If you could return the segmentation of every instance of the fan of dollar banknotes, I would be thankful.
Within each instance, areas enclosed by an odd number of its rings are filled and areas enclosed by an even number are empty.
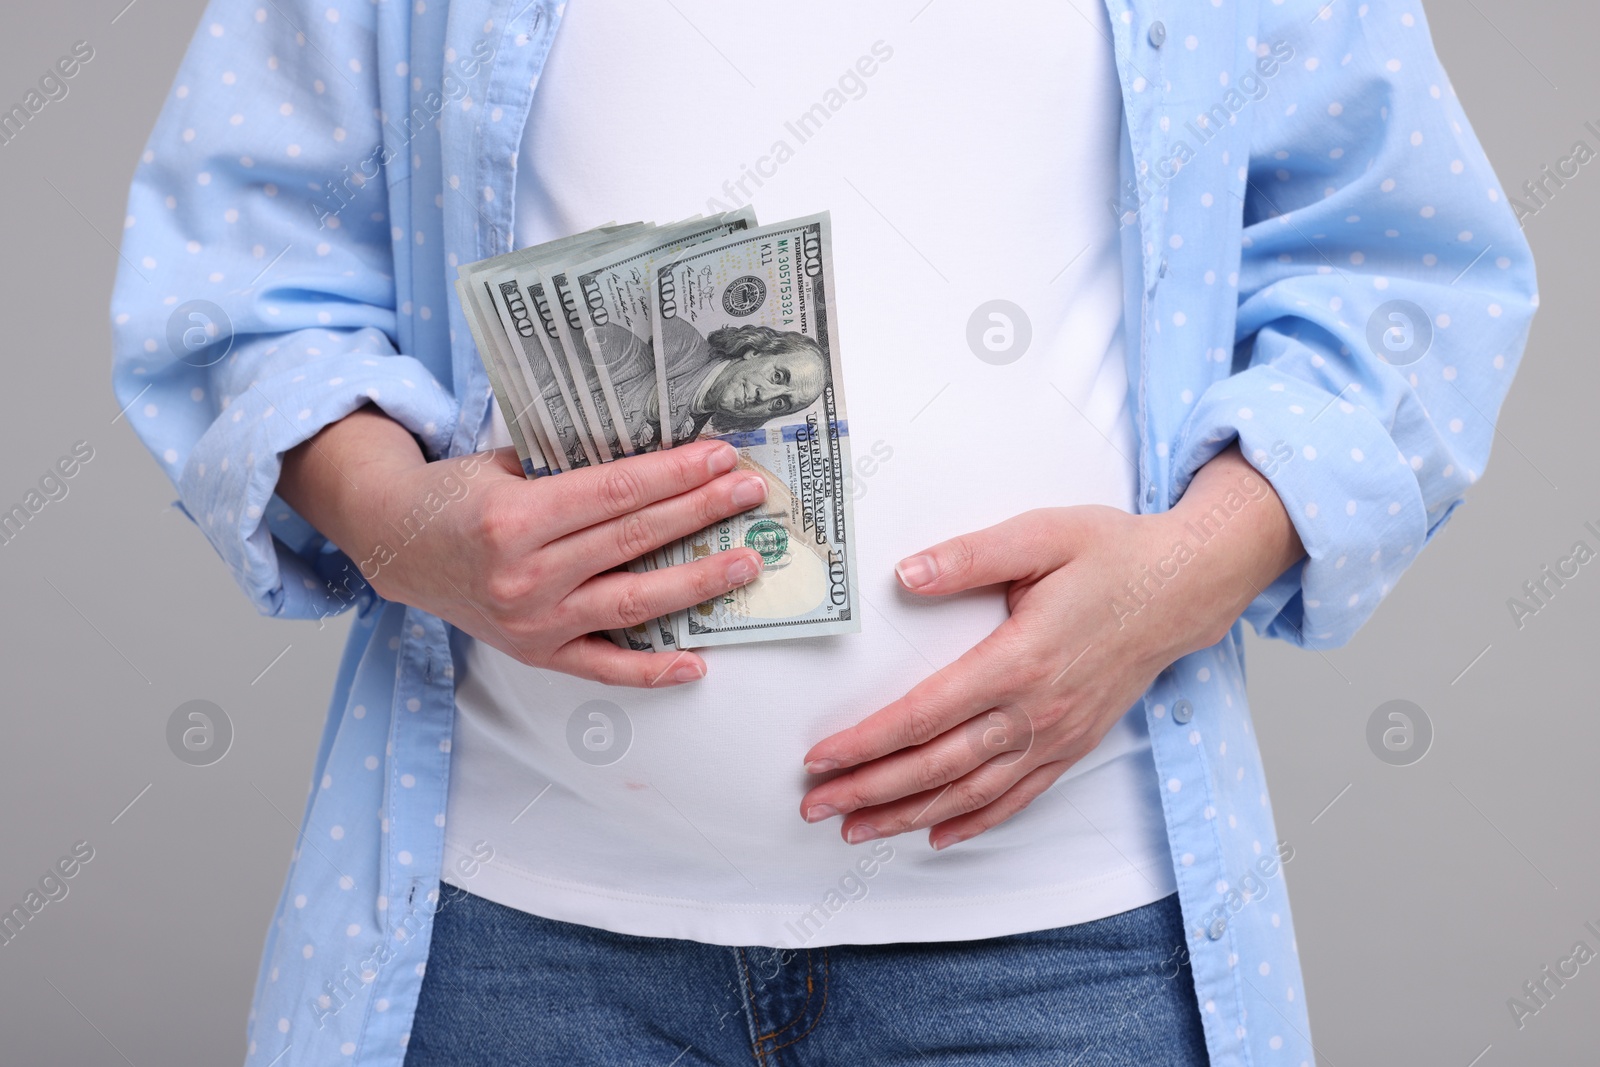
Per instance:
[[[661,226],[648,223],[609,225],[461,267],[456,290],[526,476],[538,478],[711,437],[737,448],[740,467],[763,476],[769,486],[765,503],[630,563],[639,573],[743,546],[759,551],[765,566],[756,581],[692,608],[610,635],[625,648],[661,651],[858,631],[852,508],[845,479],[851,463],[838,338],[829,216],[824,213],[764,227],[747,209]]]

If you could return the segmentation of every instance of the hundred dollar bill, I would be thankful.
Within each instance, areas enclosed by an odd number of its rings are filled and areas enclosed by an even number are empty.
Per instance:
[[[541,259],[537,279],[551,305],[551,322],[554,332],[551,348],[560,351],[567,363],[571,382],[592,442],[601,463],[628,454],[616,425],[615,403],[607,393],[584,332],[578,296],[570,277],[569,265],[573,260],[571,255]],[[702,220],[696,216],[692,219],[651,230],[648,237],[667,239],[706,230],[701,240],[717,235],[713,228],[716,219]],[[587,246],[576,252],[592,254],[630,246],[633,242],[619,237],[601,246]],[[529,277],[521,277],[522,282],[531,288],[534,283]]]
[[[565,258],[565,254],[537,257],[491,280],[503,293],[501,304],[505,309],[513,294],[520,292],[534,314],[535,331],[519,335],[526,362],[545,385],[544,394],[554,422],[571,424],[574,433],[573,440],[564,440],[558,449],[569,462],[563,468],[571,469],[615,458],[598,411],[591,413],[592,398],[575,355],[569,351],[558,324],[553,289],[548,285],[542,268]],[[562,251],[567,254],[584,255],[625,243],[636,233],[616,233]],[[553,396],[548,390],[552,382],[556,391]],[[519,322],[518,331],[526,327]]]
[[[469,278],[458,278],[457,285],[464,309],[491,380],[491,387],[504,392],[512,410],[501,409],[515,445],[520,436],[531,454],[536,448],[545,459],[542,470],[546,475],[558,469],[551,458],[552,451],[549,439],[536,417],[536,409],[523,372],[495,311],[492,294],[479,282]]]
[[[485,284],[490,276],[521,264],[591,244],[614,235],[637,234],[650,228],[644,223],[632,223],[620,225],[608,224],[599,228],[463,266],[458,271],[457,291],[498,402],[504,398],[501,410],[520,457],[537,449],[542,454],[535,475],[560,471],[546,426],[549,420],[540,409],[541,399],[500,321],[493,290]]]
[[[562,360],[553,357],[543,337],[542,317],[536,312],[536,300],[543,298],[524,288],[517,271],[509,270],[491,276],[485,283],[494,297],[495,307],[507,335],[520,351],[520,361],[539,400],[536,413],[549,437],[556,462],[563,471],[585,467],[599,461],[580,417],[570,380]]]
[[[506,365],[505,354],[500,350],[504,339],[497,317],[491,322],[492,312],[478,298],[479,293],[486,296],[482,289],[463,278],[457,278],[455,285],[466,319],[488,376],[493,394],[498,405],[519,458],[524,475],[529,478],[542,477],[552,472],[544,451],[544,444],[531,433],[524,435],[523,428],[526,409],[519,392],[511,393],[511,385],[516,383]]]
[[[603,393],[577,314],[576,300],[562,264],[568,257],[547,257],[517,273],[517,281],[528,294],[545,333],[541,339],[559,384],[566,387],[562,395],[576,400],[567,404],[575,424],[581,420],[589,429],[588,440],[595,458],[604,463],[624,455],[613,420],[613,408]],[[639,647],[641,636],[647,647],[659,652],[676,651],[676,638],[668,619],[656,619],[624,632],[632,647]],[[627,245],[641,235],[634,233],[573,249],[570,255],[596,254]],[[656,563],[650,556],[630,563],[630,569],[640,574]],[[680,223],[666,229],[672,232],[692,232],[703,227],[690,223]],[[651,229],[652,236],[662,231]]]
[[[578,285],[578,271],[567,264],[575,261],[582,267],[619,267],[633,260],[638,282],[638,303],[642,307],[645,269],[640,254],[676,250],[687,243],[725,235],[755,219],[748,209],[734,227],[721,226],[722,217],[677,222],[625,240],[577,250],[562,259],[548,259],[541,264],[537,283],[547,300],[554,293],[550,316],[555,333],[553,348],[560,347],[572,374],[570,380],[591,431],[590,440],[601,463],[636,451],[628,445],[626,425],[619,420],[616,393],[595,354],[594,339]],[[677,651],[677,638],[668,618],[661,617],[626,632],[630,641],[646,640],[655,651]],[[654,552],[629,562],[629,570],[639,575],[665,562]],[[644,362],[652,382],[655,367],[646,346]],[[589,262],[582,262],[582,253],[590,253]]]
[[[570,350],[577,353],[595,393],[595,405],[608,408],[617,437],[612,446],[627,455],[659,446],[659,418],[654,415],[655,372],[651,345],[647,286],[650,259],[754,226],[754,211],[747,206],[737,211],[660,228],[583,262],[544,275],[555,287],[566,315],[565,336]],[[675,650],[677,637],[670,618],[653,621],[649,636],[664,650]],[[629,565],[636,574],[668,564],[668,556],[661,549]]]
[[[594,447],[603,463],[625,455],[614,420],[612,405],[607,401],[589,349],[582,332],[574,295],[565,268],[556,264],[540,268],[535,284],[541,287],[543,297],[550,302],[550,327],[554,335],[550,348],[559,351],[567,362],[567,370]]]
[[[843,476],[850,468],[849,438],[834,295],[830,219],[826,212],[697,244],[651,264],[650,303],[663,443],[678,444],[706,437],[727,440],[738,449],[741,465],[766,479],[770,494],[761,507],[710,526],[680,542],[675,558],[681,562],[742,546],[756,549],[765,565],[755,582],[687,610],[676,622],[682,648],[859,631],[851,503]]]
[[[565,270],[577,297],[573,302],[581,343],[621,437],[621,449],[629,455],[661,447],[661,435],[647,286],[651,260],[676,253],[680,249],[756,226],[753,209],[746,207],[685,226],[662,228]]]
[[[548,306],[537,281],[524,288],[525,275],[515,270],[491,276],[487,285],[497,296],[496,304],[507,333],[515,337],[523,355],[522,363],[539,389],[541,397],[535,407],[546,428],[561,469],[571,471],[612,457],[598,452],[581,420],[572,382],[562,357],[556,355],[544,334],[550,327]],[[611,639],[621,647],[637,651],[668,651],[656,626],[643,625],[610,632]],[[532,264],[524,270],[537,270]]]
[[[551,442],[546,454],[562,470],[576,469],[601,461],[583,418],[566,359],[547,337],[554,329],[537,272],[543,262],[572,250],[605,247],[608,243],[625,240],[636,231],[627,227],[620,232],[591,232],[510,255],[497,261],[502,269],[472,275],[483,280],[490,293],[496,313],[518,356],[513,360],[525,375],[528,397],[541,401],[533,408],[534,422]]]
[[[571,248],[594,246],[614,235],[632,235],[652,228],[650,224],[633,223],[620,226],[611,225],[461,267],[456,285],[477,346],[526,476],[536,477],[561,470],[548,457],[558,454],[550,443],[552,422],[543,396],[535,393],[529,370],[512,347],[495,306],[495,290],[487,279],[509,267],[538,262],[541,258],[559,255]],[[658,642],[650,640],[645,625],[609,631],[610,639],[622,648],[640,651],[658,648]]]
[[[665,228],[653,228],[645,235],[635,233],[576,248],[568,256],[544,258],[537,265],[537,270],[518,271],[517,279],[531,298],[544,330],[545,349],[560,378],[563,361],[567,374],[561,379],[577,402],[572,408],[575,422],[581,416],[589,429],[589,441],[599,462],[608,462],[624,455],[614,421],[613,408],[605,396],[577,315],[576,300],[563,265],[569,258],[606,253],[638,240],[665,232],[689,232],[702,227],[689,223],[679,223]],[[677,641],[668,619],[658,618],[623,632],[632,647],[639,648],[641,640],[655,652],[677,651]],[[653,555],[630,562],[629,569],[639,574],[655,565]]]

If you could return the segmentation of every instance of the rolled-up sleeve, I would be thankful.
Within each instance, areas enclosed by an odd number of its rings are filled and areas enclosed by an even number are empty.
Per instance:
[[[132,181],[113,306],[114,390],[125,416],[177,487],[182,508],[195,521],[263,614],[301,617],[328,614],[350,603],[328,585],[347,586],[354,567],[274,494],[283,453],[364,404],[373,404],[414,433],[429,456],[443,455],[456,415],[456,401],[419,360],[402,353],[395,304],[394,261],[375,65],[373,5],[250,4],[213,0],[198,29]]]
[[[1314,648],[1347,641],[1449,517],[1486,464],[1498,416],[1538,303],[1533,260],[1519,225],[1434,52],[1420,6],[1377,1],[1357,6],[1308,1],[1268,7],[1260,51],[1286,40],[1293,49],[1294,87],[1260,107],[1251,138],[1233,372],[1198,396],[1175,453],[1174,492],[1179,495],[1198,469],[1234,439],[1283,500],[1308,557],[1257,598],[1245,615],[1260,632]]]

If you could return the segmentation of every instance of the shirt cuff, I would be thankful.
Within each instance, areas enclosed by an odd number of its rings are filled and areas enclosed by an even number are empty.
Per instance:
[[[1453,505],[1430,530],[1424,501],[1415,472],[1386,429],[1367,408],[1265,364],[1247,369],[1208,387],[1188,419],[1175,454],[1172,503],[1180,497],[1199,468],[1238,439],[1243,456],[1267,479],[1281,500],[1305,547],[1306,558],[1258,594],[1243,615],[1263,636],[1280,637],[1307,648],[1330,648],[1346,642],[1372,613],[1419,550],[1448,517]]]
[[[305,618],[333,615],[350,606],[365,585],[352,561],[274,495],[284,453],[365,404],[373,404],[416,436],[430,459],[445,455],[456,416],[456,403],[418,360],[388,351],[386,338],[374,330],[353,335],[351,350],[335,355],[292,351],[292,346],[312,344],[311,340],[277,339],[273,362],[286,369],[249,385],[229,402],[191,451],[177,485],[184,510],[206,535],[261,612],[271,616]]]

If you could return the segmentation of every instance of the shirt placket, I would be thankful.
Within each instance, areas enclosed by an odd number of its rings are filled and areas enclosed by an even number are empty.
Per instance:
[[[441,871],[455,705],[451,626],[431,614],[407,607],[400,630],[383,807],[384,842],[381,872],[388,930],[397,963],[381,970],[372,1000],[415,1007],[428,952],[428,933]],[[482,95],[467,109],[454,102],[440,115],[441,191],[446,249],[453,251],[452,266],[504,252],[510,244],[516,149],[531,103],[534,86],[563,5],[525,0],[496,0],[492,3],[457,3],[450,8],[444,56],[470,56],[475,43],[490,41],[496,50]],[[449,300],[453,383],[461,414],[450,445],[452,456],[473,451],[490,395],[486,373],[472,345],[457,301]]]
[[[1166,157],[1167,146],[1156,119],[1158,96],[1165,84],[1161,54],[1169,33],[1156,5],[1107,0],[1121,80],[1135,191],[1125,203],[1121,224],[1137,226],[1139,246],[1136,415],[1139,428],[1139,512],[1164,510],[1169,492],[1164,464],[1157,462],[1150,430],[1150,391],[1151,347],[1160,339],[1153,326],[1160,291],[1169,270],[1165,256],[1166,219],[1159,193],[1145,200],[1141,192],[1156,161]],[[1160,675],[1143,700],[1162,797],[1199,1000],[1217,1004],[1222,1014],[1202,1014],[1212,1051],[1238,1046],[1227,1023],[1238,1014],[1221,1006],[1238,1004],[1238,990],[1230,990],[1226,923],[1201,929],[1202,895],[1219,880],[1222,849],[1220,840],[1203,846],[1200,835],[1215,834],[1204,813],[1213,808],[1208,770],[1199,748],[1184,740],[1194,704],[1184,698],[1176,681],[1188,660],[1181,660]],[[1174,705],[1183,707],[1181,721],[1169,714]],[[1194,857],[1188,866],[1177,861],[1179,854]]]

